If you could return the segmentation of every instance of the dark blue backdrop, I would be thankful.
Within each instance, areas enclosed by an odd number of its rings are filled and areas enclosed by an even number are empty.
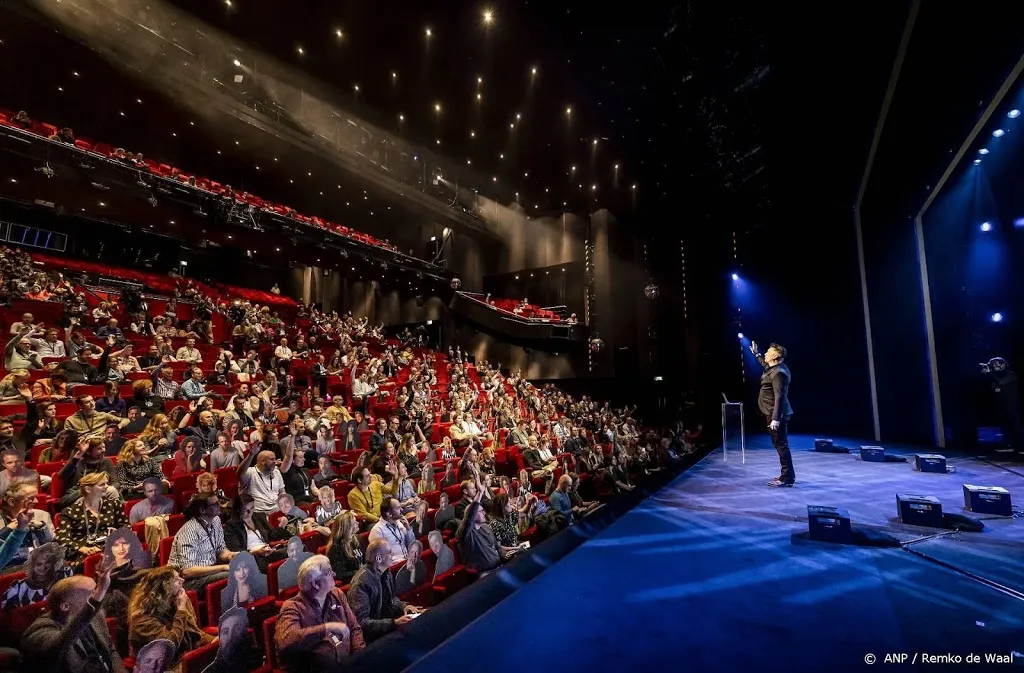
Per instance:
[[[1024,116],[1007,114],[1024,106],[1024,92],[1015,91],[990,119],[968,157],[924,217],[923,226],[929,274],[942,409],[947,433],[959,445],[972,445],[976,439],[976,427],[1000,421],[1000,414],[993,411],[989,382],[979,374],[978,364],[998,354],[1017,364],[1024,355],[1021,339],[1024,322],[1020,269],[1024,239],[1024,177],[1018,167],[1024,148]]]

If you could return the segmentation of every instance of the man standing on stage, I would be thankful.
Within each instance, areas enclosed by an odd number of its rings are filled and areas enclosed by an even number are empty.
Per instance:
[[[758,408],[768,425],[772,442],[779,455],[781,470],[780,476],[765,483],[773,487],[792,487],[795,480],[792,458],[788,442],[788,423],[793,411],[788,399],[788,393],[791,377],[788,366],[784,362],[787,352],[785,348],[773,342],[763,357],[758,351],[756,342],[751,342],[750,349],[760,363],[764,367],[758,399]]]

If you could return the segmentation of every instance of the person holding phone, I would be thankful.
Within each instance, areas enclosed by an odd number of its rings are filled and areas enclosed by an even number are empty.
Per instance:
[[[795,481],[795,473],[790,448],[788,442],[788,424],[793,411],[788,398],[791,375],[788,366],[785,362],[787,350],[782,346],[773,342],[763,356],[759,351],[756,342],[752,341],[749,348],[763,368],[758,399],[758,407],[768,426],[772,442],[779,455],[781,470],[781,475],[765,483],[772,487],[792,487]]]

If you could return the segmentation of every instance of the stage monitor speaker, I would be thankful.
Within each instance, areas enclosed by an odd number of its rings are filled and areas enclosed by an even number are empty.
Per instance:
[[[833,452],[834,443],[833,439],[815,438],[814,443],[815,451],[820,452]]]
[[[898,512],[902,523],[937,528],[944,528],[941,502],[935,496],[909,495],[896,494]]]
[[[972,512],[980,514],[990,514],[1002,516],[1012,516],[1011,496],[1008,490],[997,486],[980,486],[963,484],[965,508]]]
[[[862,461],[871,462],[886,462],[886,451],[884,447],[878,446],[860,446],[860,457]]]
[[[843,544],[850,544],[852,540],[850,516],[846,509],[826,506],[812,506],[807,506],[809,534],[810,538],[814,540]]]
[[[946,459],[944,456],[937,454],[915,454],[915,467],[919,472],[938,473],[947,473]]]

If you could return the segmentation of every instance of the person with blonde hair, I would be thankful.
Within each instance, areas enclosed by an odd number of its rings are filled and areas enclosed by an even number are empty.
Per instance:
[[[0,402],[17,401],[21,401],[22,396],[19,390],[22,386],[26,385],[29,379],[30,374],[27,369],[16,369],[9,372],[0,382]]]
[[[105,497],[109,483],[109,478],[107,472],[92,472],[82,476],[78,483],[82,495],[62,511],[55,539],[64,547],[67,561],[77,570],[81,568],[86,557],[102,551],[109,531],[128,526],[128,520],[122,503],[118,498]]]
[[[337,579],[344,584],[349,582],[363,563],[363,554],[359,538],[359,526],[355,514],[351,511],[345,511],[330,522],[331,533],[326,548],[326,553]]]
[[[149,456],[150,450],[141,438],[126,440],[119,453],[115,473],[121,495],[126,501],[143,497],[143,485],[146,480],[152,478],[161,479],[166,486],[170,488],[170,481],[166,479],[159,462]]]
[[[151,449],[161,454],[171,453],[175,445],[175,434],[169,417],[162,413],[156,413],[150,419],[146,427],[138,437],[143,442]]]

